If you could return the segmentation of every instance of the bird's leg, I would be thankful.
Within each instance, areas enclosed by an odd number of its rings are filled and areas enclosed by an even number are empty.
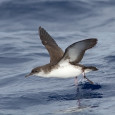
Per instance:
[[[93,82],[86,77],[84,71],[83,73],[83,77],[88,80],[91,84],[95,84]]]
[[[78,80],[76,75],[75,80],[75,85],[78,86]]]

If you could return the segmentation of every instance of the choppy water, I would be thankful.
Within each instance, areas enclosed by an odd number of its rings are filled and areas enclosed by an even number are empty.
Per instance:
[[[115,47],[115,0],[103,0],[99,1],[93,0],[68,1],[70,0],[55,1],[23,0],[1,0],[0,3],[0,115],[77,115],[114,115],[115,113]],[[82,63],[86,65],[93,65],[100,69],[98,72],[92,72],[87,74],[88,78],[95,82],[95,85],[83,82],[79,84],[78,90],[74,84],[74,78],[67,79],[63,79],[51,78],[48,79],[39,77],[33,77],[25,78],[24,76],[34,67],[48,63],[49,59],[49,56],[46,50],[43,46],[38,36],[38,30],[37,32],[39,26],[44,27],[55,39],[61,48],[65,49],[69,45],[74,42],[84,39],[89,38],[98,38],[98,43],[96,47],[88,51],[83,58]]]

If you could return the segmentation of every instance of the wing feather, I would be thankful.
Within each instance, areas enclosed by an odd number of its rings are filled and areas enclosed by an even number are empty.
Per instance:
[[[90,38],[92,39],[87,39],[77,42],[73,43],[73,44],[66,48],[63,58],[60,60],[64,60],[69,59],[69,63],[70,62],[74,64],[79,63],[82,59],[84,55],[85,51],[95,46],[97,42],[97,39],[95,38]]]
[[[48,34],[49,33],[45,31],[47,30],[43,29],[45,28],[39,27],[39,32],[40,38],[42,42],[42,43],[46,48],[48,50],[50,57],[50,64],[54,64],[58,62],[62,57],[64,53],[63,53],[62,49],[58,46],[54,39]]]

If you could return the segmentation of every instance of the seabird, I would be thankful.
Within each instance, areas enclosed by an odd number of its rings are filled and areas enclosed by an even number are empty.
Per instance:
[[[89,71],[94,71],[99,70],[96,67],[92,66],[85,66],[78,63],[82,60],[82,59],[84,55],[85,51],[95,46],[97,42],[97,39],[95,38],[86,39],[81,41],[76,42],[67,47],[64,53],[62,50],[57,44],[53,38],[48,34],[44,28],[40,27],[39,28],[39,32],[40,38],[42,42],[42,43],[48,51],[50,56],[50,63],[39,67],[34,68],[29,74],[24,77],[27,77],[33,75],[49,78],[47,77],[51,77],[64,78],[75,77],[77,80],[77,76],[80,76],[78,75],[83,74],[83,77],[89,81],[89,82],[93,84],[93,82],[86,77],[85,74],[86,73],[91,72]]]

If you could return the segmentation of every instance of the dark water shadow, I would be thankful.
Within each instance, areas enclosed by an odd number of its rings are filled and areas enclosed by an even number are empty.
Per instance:
[[[98,93],[98,89],[102,88],[101,87],[101,85],[97,84],[93,84],[95,85],[85,82],[87,83],[82,84],[82,83],[77,86],[79,87],[73,87],[75,88],[64,91],[59,91],[56,93],[52,94],[48,97],[49,101],[52,100],[71,100],[82,99],[97,98],[102,98],[102,95],[104,94]]]
[[[98,84],[91,84],[88,82],[87,82],[83,84],[81,83],[78,85],[81,86],[82,89],[89,89],[93,90],[100,89],[102,86]]]
[[[79,99],[85,99],[98,98],[102,98],[103,96],[103,94],[97,91],[101,88],[101,85],[97,84],[91,84],[88,82],[87,82],[83,84],[82,83],[78,85],[77,91],[76,95],[78,96],[76,96],[78,100]]]

